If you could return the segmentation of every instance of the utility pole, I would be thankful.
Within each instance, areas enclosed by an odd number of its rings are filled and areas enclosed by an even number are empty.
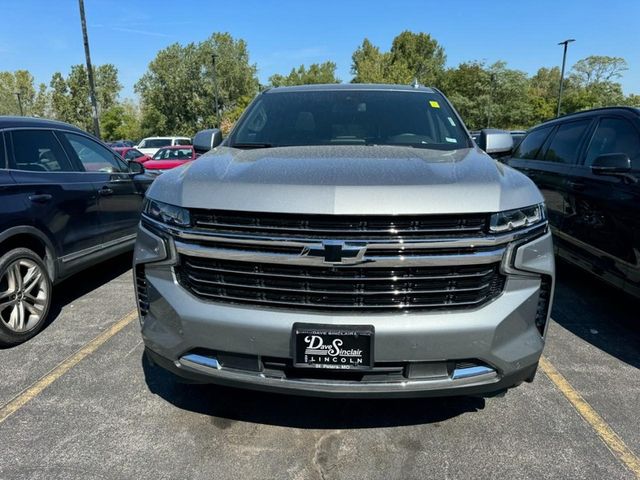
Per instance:
[[[220,129],[221,122],[219,108],[219,96],[217,79],[216,64],[217,55],[214,51],[212,54],[212,71],[214,87],[214,92],[215,112],[217,125],[215,126]]]
[[[568,44],[575,41],[575,39],[568,39],[557,44],[564,46],[562,66],[559,87],[558,101],[557,108],[557,117],[560,116],[562,95],[563,91],[563,84],[565,68],[567,51]]]
[[[17,97],[19,106],[20,114],[20,116],[24,116],[22,101],[22,95],[20,91],[18,91],[14,93]]]
[[[95,92],[95,87],[93,71],[90,56],[89,42],[88,38],[83,0],[79,0],[80,16],[83,36],[84,46],[88,76],[90,97],[92,108],[94,135],[98,138],[100,138],[100,131],[98,115],[98,110]]]

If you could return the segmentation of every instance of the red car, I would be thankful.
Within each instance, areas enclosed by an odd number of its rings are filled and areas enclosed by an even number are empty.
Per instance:
[[[144,164],[146,173],[153,175],[159,175],[165,171],[179,166],[194,160],[199,156],[195,151],[193,146],[186,146],[174,146],[164,147],[160,149],[154,154],[153,158]]]
[[[135,148],[131,147],[113,147],[112,149],[127,161],[135,161],[139,163],[144,163],[152,159],[150,157],[144,154]]]

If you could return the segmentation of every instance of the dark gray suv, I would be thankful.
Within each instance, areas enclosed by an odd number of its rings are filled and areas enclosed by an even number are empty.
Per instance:
[[[322,85],[271,89],[257,96],[222,145],[217,131],[202,132],[194,138],[194,147],[211,151],[190,164],[161,175],[148,191],[135,250],[135,275],[143,338],[151,360],[176,374],[194,380],[298,394],[341,396],[399,396],[490,393],[533,379],[543,347],[554,281],[553,250],[541,193],[526,176],[493,160],[475,145],[457,113],[441,93],[431,88],[379,85]],[[484,147],[489,152],[509,151],[513,143],[509,134],[488,133]]]

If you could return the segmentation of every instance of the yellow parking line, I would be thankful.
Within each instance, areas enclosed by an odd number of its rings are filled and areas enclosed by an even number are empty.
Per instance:
[[[607,423],[573,387],[567,380],[551,363],[548,359],[542,357],[539,364],[541,369],[557,388],[567,399],[573,407],[585,420],[593,429],[614,455],[640,480],[640,458],[634,454],[625,443]]]
[[[33,384],[19,394],[0,409],[0,424],[42,393],[48,387],[84,359],[95,352],[97,349],[137,318],[137,311],[135,310],[119,320],[105,331],[87,343],[79,350],[59,364]]]

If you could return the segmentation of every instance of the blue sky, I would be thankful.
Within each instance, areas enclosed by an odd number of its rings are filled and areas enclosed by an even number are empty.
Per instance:
[[[394,36],[404,30],[429,32],[445,47],[449,67],[468,60],[506,60],[510,67],[533,73],[541,66],[554,66],[561,62],[561,48],[556,43],[567,38],[578,39],[569,48],[568,65],[588,55],[622,56],[630,65],[622,80],[625,93],[640,93],[640,0],[589,0],[575,1],[561,0],[427,1],[325,0],[321,2],[237,0],[233,2],[182,0],[85,0],[93,64],[112,63],[118,67],[124,88],[122,96],[133,96],[133,86],[157,51],[174,42],[184,43],[201,41],[216,31],[226,31],[247,41],[252,62],[257,63],[259,78],[264,84],[272,73],[287,73],[297,65],[332,60],[338,64],[338,75],[344,82],[350,79],[351,54],[366,36],[384,50],[388,50]],[[54,71],[67,72],[70,65],[84,61],[78,6],[76,0],[2,0],[3,27],[0,31],[0,70],[29,69],[39,81],[48,82]]]

